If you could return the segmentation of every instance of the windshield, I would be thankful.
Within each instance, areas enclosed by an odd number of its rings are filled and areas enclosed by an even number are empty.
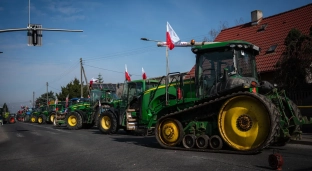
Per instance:
[[[138,96],[142,91],[143,93],[143,83],[141,82],[131,82],[133,83],[128,83],[128,90],[129,96]]]
[[[91,102],[94,102],[92,103],[97,102],[102,99],[102,93],[104,93],[100,90],[91,90],[91,94],[90,98]]]
[[[196,73],[199,86],[199,95],[209,95],[211,87],[215,84],[221,80],[225,68],[228,70],[229,76],[238,75],[244,77],[253,77],[257,79],[256,69],[255,56],[250,53],[249,51],[245,51],[240,49],[238,50],[226,50],[207,52],[202,53],[197,55],[197,69]]]
[[[257,73],[256,66],[255,55],[254,55],[248,51],[240,50],[235,50],[235,56],[237,57],[236,60],[238,72],[242,77],[252,77],[256,79],[257,79]]]
[[[157,87],[158,86],[158,82],[146,82],[146,90],[151,89],[149,88]]]

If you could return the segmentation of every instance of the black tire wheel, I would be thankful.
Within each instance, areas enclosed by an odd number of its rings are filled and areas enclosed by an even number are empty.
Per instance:
[[[51,124],[52,123],[53,123],[55,116],[56,118],[56,113],[54,112],[50,113],[48,116],[47,123]]]
[[[210,139],[209,144],[210,148],[213,149],[219,150],[222,149],[223,145],[223,142],[221,138],[219,138],[221,137],[217,135],[213,135]]]
[[[75,112],[71,112],[67,114],[65,120],[67,128],[72,130],[76,130],[82,128],[82,118],[80,114],[78,112],[74,111]]]
[[[30,122],[32,123],[36,123],[37,121],[37,116],[32,115],[31,117],[30,115]]]
[[[118,131],[117,127],[118,127],[117,123],[117,119],[113,113],[109,111],[104,111],[99,117],[98,122],[99,130],[104,134],[114,134]]]
[[[155,135],[158,142],[161,146],[165,148],[169,147],[173,147],[177,145],[183,140],[184,134],[183,127],[180,121],[177,120],[172,118],[165,118],[167,119],[162,119],[158,120],[155,129]]]
[[[195,146],[196,140],[196,136],[193,134],[187,134],[189,135],[185,135],[182,142],[184,147],[187,148],[193,148]]]
[[[201,135],[197,137],[196,142],[196,146],[201,149],[204,149],[208,147],[209,143],[209,136],[207,135]]]
[[[45,124],[46,122],[46,116],[45,115],[42,115],[38,116],[37,120],[38,124]]]

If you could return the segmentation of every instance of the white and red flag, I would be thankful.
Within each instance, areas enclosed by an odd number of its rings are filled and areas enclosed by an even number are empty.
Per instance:
[[[146,80],[147,78],[147,76],[142,66],[142,76],[143,80]]]
[[[129,74],[127,70],[127,65],[125,65],[125,77],[126,81],[131,81],[130,75]]]
[[[174,45],[179,43],[180,41],[180,39],[173,29],[170,25],[168,21],[167,23],[167,27],[166,38],[166,42],[169,49],[172,50],[174,47]]]
[[[69,93],[66,98],[66,103],[65,107],[67,108],[68,107],[69,99]]]
[[[93,77],[90,81],[90,87],[92,87],[92,84],[99,81],[97,80],[99,79],[95,79]]]

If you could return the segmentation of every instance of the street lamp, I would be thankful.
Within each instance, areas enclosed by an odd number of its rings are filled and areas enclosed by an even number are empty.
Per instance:
[[[166,48],[166,73],[167,77],[169,73],[169,66],[168,51],[168,45]],[[149,39],[147,38],[141,38],[141,40],[146,41],[151,41],[159,43],[160,42],[164,42],[162,41]]]
[[[166,105],[168,101],[168,94],[167,96],[168,91],[169,75],[169,66],[168,51],[168,46],[166,46],[166,78],[165,83],[166,81],[165,85],[166,83]],[[147,38],[141,38],[141,40],[146,41],[151,41],[159,43],[160,42],[164,42],[162,41],[149,39]]]
[[[0,51],[0,53],[4,53],[2,52]]]

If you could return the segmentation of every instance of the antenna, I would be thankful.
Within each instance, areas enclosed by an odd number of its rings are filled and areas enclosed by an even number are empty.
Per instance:
[[[29,15],[28,22],[28,28],[30,25],[30,0],[29,1],[29,11],[28,9],[29,14],[28,17]]]

